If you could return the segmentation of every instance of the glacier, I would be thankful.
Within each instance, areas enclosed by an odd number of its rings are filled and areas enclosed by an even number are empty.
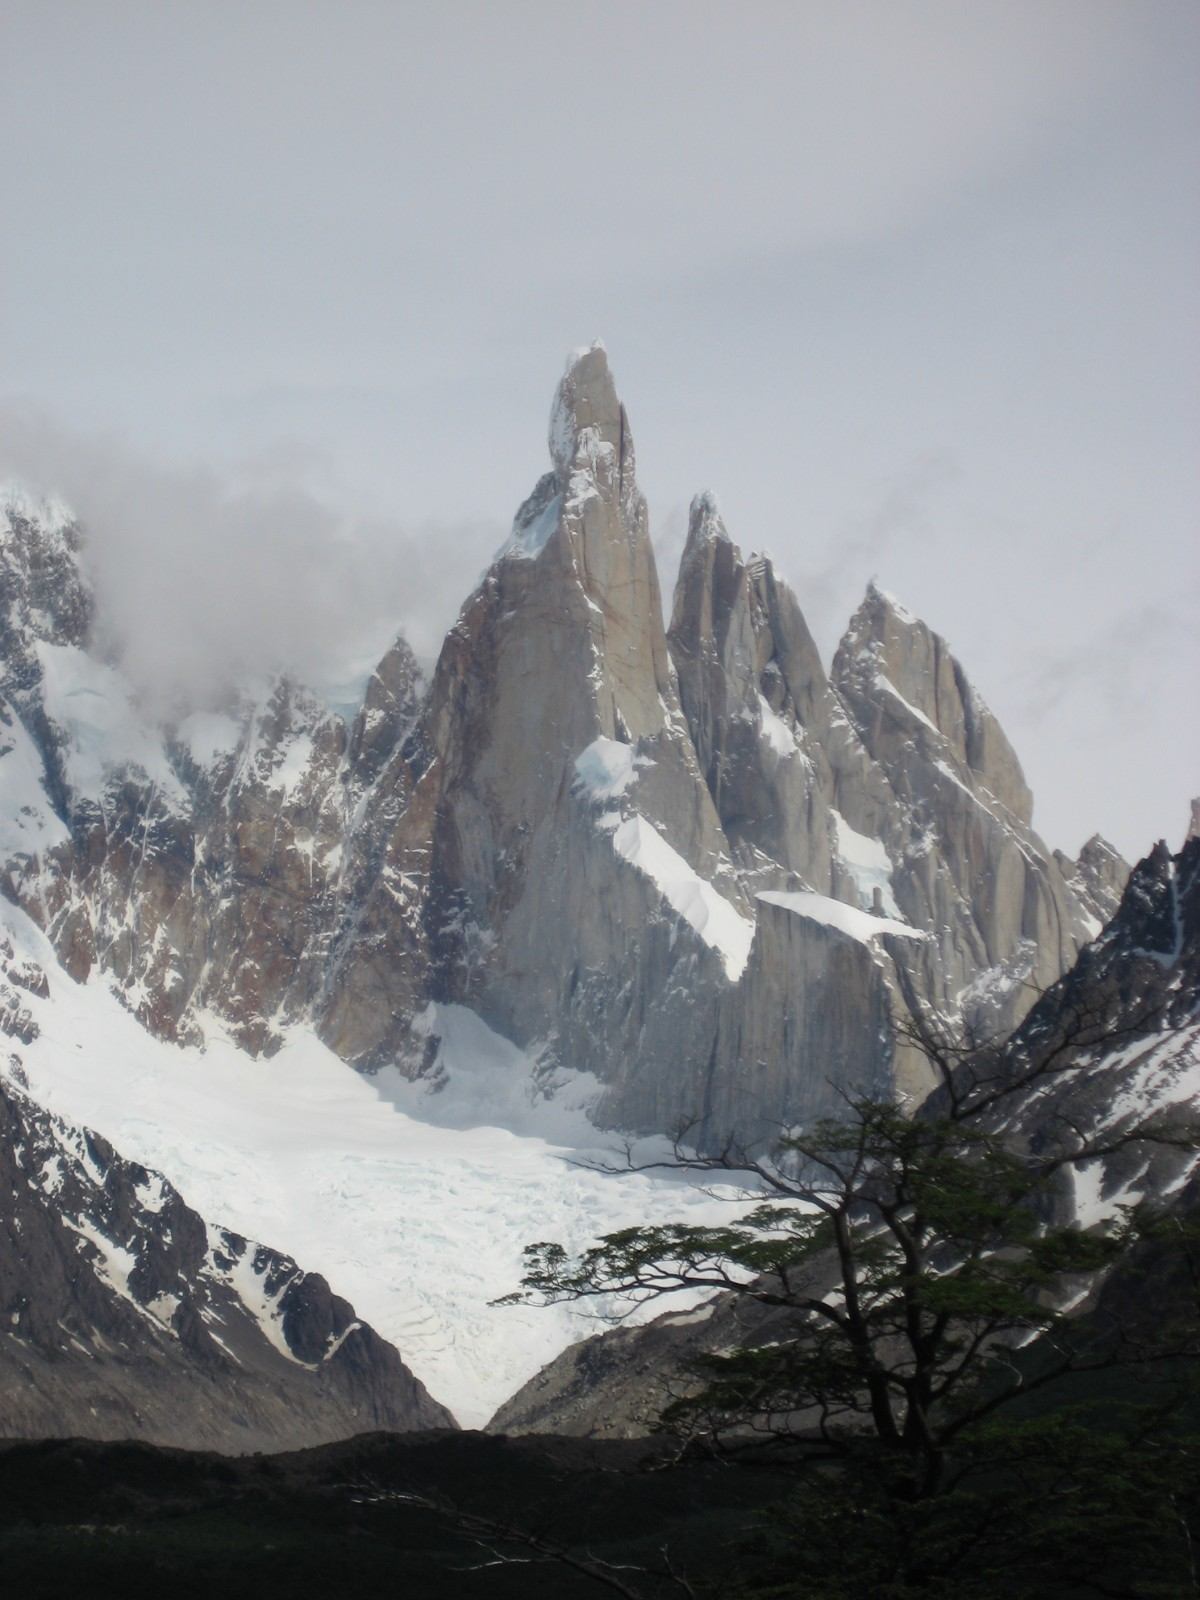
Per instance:
[[[578,1250],[606,1232],[655,1220],[726,1221],[732,1188],[721,1197],[678,1175],[596,1170],[625,1162],[624,1142],[594,1129],[585,1114],[592,1082],[538,1084],[537,1063],[460,1006],[429,1016],[442,1041],[432,1084],[410,1082],[393,1070],[367,1077],[342,1061],[306,1027],[290,1029],[275,1056],[256,1059],[239,1049],[215,1018],[206,1018],[206,1047],[181,1047],[156,1039],[133,1017],[100,976],[78,985],[59,966],[49,942],[23,912],[5,905],[0,924],[20,953],[50,974],[50,996],[24,995],[40,1033],[20,1054],[29,1090],[49,1110],[98,1131],[127,1157],[165,1175],[200,1214],[249,1237],[263,1237],[336,1285],[465,1427],[475,1427],[567,1345],[596,1330],[596,1309],[500,1307],[490,1303],[519,1286],[524,1245],[550,1237]],[[641,1164],[670,1154],[666,1139],[639,1140],[631,1155]]]

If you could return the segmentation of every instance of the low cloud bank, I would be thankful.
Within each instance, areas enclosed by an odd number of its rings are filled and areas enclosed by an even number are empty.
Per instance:
[[[0,411],[0,474],[39,494],[58,494],[87,529],[86,560],[97,590],[99,633],[154,710],[212,703],[234,681],[283,669],[320,688],[335,687],[370,669],[396,632],[403,632],[422,659],[432,659],[464,596],[504,536],[501,522],[415,526],[380,518],[363,518],[294,482],[254,483],[236,472],[152,463],[118,440],[73,434],[47,419],[15,408]]]

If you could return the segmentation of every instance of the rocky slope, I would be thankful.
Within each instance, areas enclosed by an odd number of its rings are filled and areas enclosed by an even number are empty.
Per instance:
[[[292,1259],[203,1220],[162,1177],[122,1158],[101,1137],[44,1111],[28,1096],[19,1046],[33,1042],[38,1025],[19,995],[48,993],[46,974],[0,941],[0,1025],[10,1044],[0,1071],[0,1432],[6,1437],[77,1436],[138,1439],[235,1452],[300,1447],[372,1428],[405,1429],[455,1426],[388,1345],[316,1274],[304,1272]]]
[[[78,530],[63,509],[11,496],[0,530],[0,782],[12,798],[0,839],[0,887],[46,930],[71,974],[107,973],[140,1019],[165,1039],[196,1040],[215,1016],[254,1054],[274,1051],[290,1024],[305,1019],[349,1062],[427,1072],[438,1053],[437,1006],[464,1005],[537,1059],[544,1084],[573,1069],[602,1084],[597,1120],[641,1132],[690,1125],[700,1143],[802,1120],[829,1108],[842,1088],[895,1085],[915,1100],[929,1087],[919,1056],[893,1053],[888,1017],[916,1006],[998,1029],[1018,1021],[1035,987],[1056,979],[1111,910],[1125,865],[1099,840],[1074,863],[1047,850],[1030,828],[1030,794],[1006,738],[944,643],[877,589],[869,592],[826,674],[795,597],[764,558],[742,559],[708,494],[697,498],[667,631],[630,426],[601,346],[574,355],[557,392],[550,426],[550,466],[516,516],[511,537],[449,631],[427,692],[403,640],[380,663],[352,725],[287,679],[242,689],[223,706],[159,725],[146,718],[115,660],[100,649]]]
[[[1046,1049],[1062,1047],[1063,1068],[1055,1084],[1019,1098],[1005,1109],[1013,1127],[1039,1151],[1065,1139],[1103,1135],[1106,1141],[1148,1118],[1168,1119],[1200,1103],[1200,839],[1190,837],[1176,856],[1161,842],[1131,873],[1117,913],[1101,935],[1083,951],[1071,971],[1040,1000],[1006,1046],[1005,1056],[1014,1071]],[[1088,1225],[1143,1197],[1166,1203],[1182,1195],[1198,1164],[1195,1154],[1166,1144],[1122,1148],[1101,1159],[1075,1165],[1059,1199],[1060,1215]]]
[[[1113,920],[1062,979],[1042,997],[1018,1032],[998,1050],[983,1051],[961,1069],[967,1078],[1017,1080],[1031,1064],[1055,1051],[1054,1075],[1006,1099],[994,1118],[1014,1143],[1042,1152],[1057,1146],[1074,1150],[1081,1138],[1116,1146],[1109,1155],[1065,1167],[1053,1203],[1056,1221],[1090,1228],[1116,1216],[1117,1208],[1146,1198],[1161,1206],[1196,1206],[1200,1154],[1176,1142],[1119,1146],[1122,1133],[1151,1119],[1168,1125],[1200,1114],[1200,838],[1190,837],[1177,857],[1161,844],[1134,869]],[[647,1325],[602,1333],[570,1348],[500,1409],[489,1427],[499,1433],[541,1432],[602,1437],[634,1437],[648,1432],[667,1403],[694,1384],[685,1366],[696,1353],[787,1337],[786,1315],[735,1297],[719,1297],[696,1309],[665,1313]],[[1070,1309],[1083,1316],[1105,1297],[1104,1277],[1081,1282]]]

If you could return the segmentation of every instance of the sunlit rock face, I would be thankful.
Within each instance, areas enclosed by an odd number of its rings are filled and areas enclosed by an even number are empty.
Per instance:
[[[846,1090],[895,1087],[914,1101],[929,1087],[918,1058],[894,1053],[888,1018],[919,1007],[990,1030],[1011,1026],[1112,913],[1127,867],[1100,839],[1074,861],[1048,851],[1032,830],[1030,793],[1008,741],[944,642],[882,592],[870,589],[826,673],[796,598],[765,557],[742,557],[709,494],[696,497],[667,630],[630,426],[602,346],[572,356],[552,404],[548,468],[516,515],[511,535],[450,629],[428,686],[403,639],[383,656],[349,722],[286,676],[232,690],[222,705],[154,721],[99,640],[80,531],[63,510],[9,494],[0,533],[0,781],[10,798],[0,840],[3,891],[35,916],[73,976],[103,973],[148,1028],[182,1042],[223,1026],[252,1053],[273,1052],[290,1023],[306,1020],[349,1062],[424,1072],[437,1052],[425,1020],[430,1000],[461,1002],[538,1057],[546,1087],[566,1068],[596,1076],[599,1120],[642,1132],[689,1124],[700,1141],[820,1114]]]
[[[872,585],[838,648],[831,677],[866,749],[887,780],[902,818],[893,883],[896,901],[908,920],[931,931],[938,943],[938,1001],[1000,1031],[1018,1021],[1038,990],[1053,982],[1100,926],[1094,893],[1085,875],[1071,881],[1031,827],[1032,799],[1019,764],[1004,733],[944,641],[890,597]]]
[[[1101,926],[1107,923],[1117,911],[1129,874],[1129,866],[1111,844],[1100,835],[1096,833],[1086,841],[1075,861],[1056,849],[1055,861],[1083,904],[1085,913]]]
[[[854,812],[853,824],[874,834],[890,798],[831,688],[795,596],[764,556],[745,561],[728,535],[711,494],[693,501],[669,636],[685,717],[710,791],[742,871],[752,873],[771,864],[797,874],[819,892],[834,894],[847,878],[838,857],[837,810],[839,799]]]
[[[351,937],[339,953],[339,998],[332,1037],[345,1044],[343,1016],[356,1009],[376,1037],[359,1036],[355,1048],[372,1061],[402,1048],[413,1001],[394,989],[394,1006],[363,1013],[367,983],[380,980],[373,950],[400,947],[411,910],[430,995],[470,1005],[521,1044],[539,1044],[547,1071],[563,1064],[593,1072],[610,1086],[606,1116],[645,1126],[679,1114],[682,1078],[710,1056],[719,998],[741,972],[753,933],[751,901],[736,875],[680,709],[666,638],[644,499],[637,487],[632,434],[601,347],[573,358],[556,394],[550,429],[551,468],[517,513],[511,537],[450,630],[433,678],[428,705],[409,752],[413,800],[397,827],[412,887],[412,899],[372,897],[367,940]]]
[[[1088,846],[1079,866],[1051,856],[1030,828],[1032,799],[1008,740],[944,642],[873,585],[838,648],[831,679],[825,673],[796,599],[765,557],[742,559],[709,495],[693,503],[669,638],[686,718],[705,776],[740,868],[755,884],[779,886],[781,868],[797,885],[906,923],[927,935],[923,941],[874,941],[882,979],[899,1007],[922,1006],[990,1031],[1010,1028],[1112,910],[1127,867],[1101,840]],[[892,1065],[899,1087],[915,1098],[929,1086],[919,1058],[902,1056]],[[832,1015],[836,987],[805,981],[796,992],[829,995]],[[816,1036],[809,1047],[833,1051],[832,1040]],[[770,936],[760,915],[760,939]]]

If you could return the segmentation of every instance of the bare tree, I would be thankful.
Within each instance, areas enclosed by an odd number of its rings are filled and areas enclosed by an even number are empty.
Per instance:
[[[671,1594],[685,1600],[697,1600],[697,1591],[677,1565],[666,1543],[660,1548],[657,1564],[609,1561],[595,1554],[591,1549],[570,1544],[531,1523],[495,1516],[462,1504],[443,1493],[407,1486],[396,1489],[366,1478],[350,1487],[353,1502],[368,1505],[391,1504],[429,1513],[462,1540],[478,1548],[479,1558],[464,1562],[457,1571],[476,1572],[495,1567],[547,1566],[564,1568],[594,1582],[598,1589],[632,1600],[663,1600]],[[705,1590],[706,1600],[717,1600],[719,1592],[710,1587]]]

